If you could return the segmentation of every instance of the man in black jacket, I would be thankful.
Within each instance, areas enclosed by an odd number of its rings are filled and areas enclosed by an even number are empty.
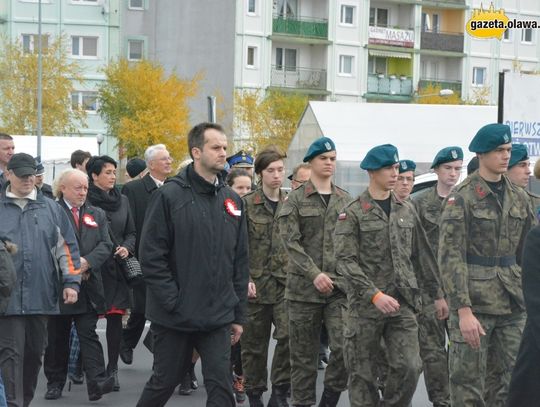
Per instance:
[[[145,152],[146,167],[149,171],[143,178],[129,182],[122,189],[122,194],[126,195],[129,201],[132,217],[133,215],[137,235],[136,240],[135,252],[139,254],[139,246],[147,207],[152,193],[160,187],[172,171],[172,160],[166,146],[162,144],[149,146]],[[133,360],[133,350],[136,346],[143,332],[146,320],[145,316],[146,288],[144,282],[140,282],[133,287],[133,304],[128,322],[126,327],[123,331],[123,341],[120,356],[123,362],[127,364],[131,364]]]
[[[230,368],[230,347],[240,339],[246,318],[248,274],[247,229],[242,200],[230,189],[225,186],[220,175],[225,165],[227,140],[221,125],[203,123],[193,127],[188,136],[188,144],[193,163],[155,192],[148,207],[140,245],[141,263],[147,290],[146,316],[152,323],[154,350],[154,364],[153,375],[147,383],[137,405],[141,407],[153,407],[164,406],[181,380],[191,362],[192,348],[196,348],[202,359],[205,383],[208,396],[207,406],[222,407],[235,407],[235,401],[232,390],[232,378]]]
[[[105,369],[103,350],[96,332],[98,314],[104,314],[106,310],[103,285],[100,271],[100,267],[109,256],[113,246],[108,233],[106,215],[102,210],[86,203],[88,187],[88,178],[86,174],[77,169],[68,169],[61,174],[56,184],[56,192],[59,199],[58,203],[66,213],[75,231],[80,251],[82,280],[78,302],[68,305],[60,304],[61,315],[50,317],[48,327],[48,345],[45,352],[44,363],[44,371],[47,378],[47,391],[44,398],[52,401],[61,397],[68,370],[70,327],[74,319],[80,341],[81,353],[87,378],[88,397],[92,401],[100,399],[103,394],[113,391],[114,378],[108,376]]]

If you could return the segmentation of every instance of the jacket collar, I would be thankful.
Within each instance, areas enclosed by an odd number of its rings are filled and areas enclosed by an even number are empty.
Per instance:
[[[304,189],[304,193],[305,197],[308,197],[314,194],[318,193],[318,192],[315,186],[311,181],[312,180],[309,180],[303,185]],[[342,190],[337,187],[332,183],[331,185],[332,195],[336,195],[339,197],[341,197],[345,195]]]
[[[147,192],[151,192],[158,188],[155,182],[152,178],[148,172],[141,180]]]
[[[217,184],[212,184],[207,181],[198,174],[194,169],[193,163],[191,163],[181,172],[177,176],[167,179],[166,183],[170,182],[174,182],[185,188],[192,188],[195,192],[199,193],[210,194],[216,194],[225,186],[223,179],[222,174],[220,173],[216,175],[217,179]]]

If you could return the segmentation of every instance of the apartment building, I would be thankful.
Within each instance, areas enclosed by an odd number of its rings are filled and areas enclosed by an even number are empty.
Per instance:
[[[84,83],[75,83],[75,90],[71,96],[72,106],[83,106],[87,113],[87,128],[80,128],[80,134],[94,136],[98,134],[105,134],[105,139],[102,146],[102,152],[113,152],[115,141],[106,136],[106,127],[97,112],[99,105],[96,89],[105,78],[101,70],[109,61],[119,56],[119,4],[121,0],[42,0],[42,32],[45,44],[52,39],[62,35],[66,37],[69,56],[77,61],[83,69]],[[0,5],[0,32],[11,41],[19,41],[27,52],[35,52],[38,36],[38,0],[1,0]]]

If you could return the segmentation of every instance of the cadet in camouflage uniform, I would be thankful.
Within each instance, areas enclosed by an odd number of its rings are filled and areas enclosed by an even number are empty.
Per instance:
[[[323,395],[319,407],[336,406],[341,393],[347,386],[347,375],[343,361],[342,344],[343,330],[342,309],[345,305],[346,298],[342,288],[343,281],[338,278],[335,269],[334,242],[333,235],[338,215],[346,204],[350,201],[350,195],[330,182],[335,170],[336,158],[335,146],[331,139],[323,137],[313,142],[304,158],[304,162],[310,161],[312,169],[310,180],[290,193],[279,214],[280,233],[289,254],[289,263],[285,295],[288,301],[291,366],[292,404],[296,406],[310,406],[316,403],[316,385],[321,323],[324,321],[328,331],[331,354],[325,374]]]
[[[281,191],[284,175],[283,155],[273,147],[269,147],[258,153],[255,165],[255,171],[261,182],[261,186],[255,191],[243,197],[247,218],[249,241],[249,259],[250,273],[248,313],[248,322],[244,329],[242,340],[242,362],[245,379],[245,386],[251,407],[263,407],[261,396],[267,389],[267,371],[268,349],[272,327],[275,327],[273,337],[277,342],[274,353],[271,370],[272,393],[269,407],[288,407],[287,396],[290,384],[290,374],[288,320],[284,296],[286,277],[287,254],[279,236],[277,217],[285,197]]]
[[[400,160],[399,163],[398,175],[395,186],[393,190],[394,194],[399,201],[406,201],[410,200],[410,195],[414,186],[415,176],[416,163],[411,160]]]
[[[436,304],[440,317],[445,318],[448,311],[437,276],[433,271],[437,269],[436,262],[416,212],[411,203],[398,201],[392,192],[398,175],[398,159],[397,148],[387,144],[370,149],[360,167],[368,171],[370,179],[368,189],[356,200],[347,206],[339,216],[335,232],[335,245],[338,273],[344,277],[348,301],[348,309],[344,334],[344,353],[349,376],[349,398],[351,407],[374,407],[380,405],[371,359],[383,337],[387,350],[389,369],[384,392],[384,406],[406,407],[412,400],[420,373],[418,329],[415,313],[421,310],[420,284],[429,292]]]
[[[484,383],[490,367],[487,362],[488,348],[502,365],[502,374],[499,378],[503,385],[497,399],[506,400],[510,377],[516,357],[525,320],[520,267],[522,245],[533,221],[533,216],[527,195],[523,190],[509,182],[505,175],[510,157],[511,144],[511,132],[509,126],[500,124],[490,124],[480,129],[468,148],[479,157],[479,170],[473,173],[448,196],[441,216],[438,261],[445,290],[451,310],[449,322],[450,345],[449,366],[451,407],[486,406],[484,395]]]
[[[435,310],[424,293],[422,311],[418,314],[420,354],[423,363],[424,377],[429,399],[435,407],[444,406],[450,406],[450,401],[448,367],[448,357],[446,349],[446,325],[445,321],[437,319]],[[444,199],[448,196],[459,180],[463,163],[463,152],[460,147],[452,146],[440,150],[435,157],[431,167],[437,175],[438,179],[437,183],[414,199],[415,206],[434,254],[438,254],[439,234],[439,225]]]

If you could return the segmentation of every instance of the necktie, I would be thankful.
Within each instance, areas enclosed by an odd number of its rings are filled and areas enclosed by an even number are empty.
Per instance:
[[[72,207],[71,209],[77,230],[79,227],[79,209],[75,207]]]

